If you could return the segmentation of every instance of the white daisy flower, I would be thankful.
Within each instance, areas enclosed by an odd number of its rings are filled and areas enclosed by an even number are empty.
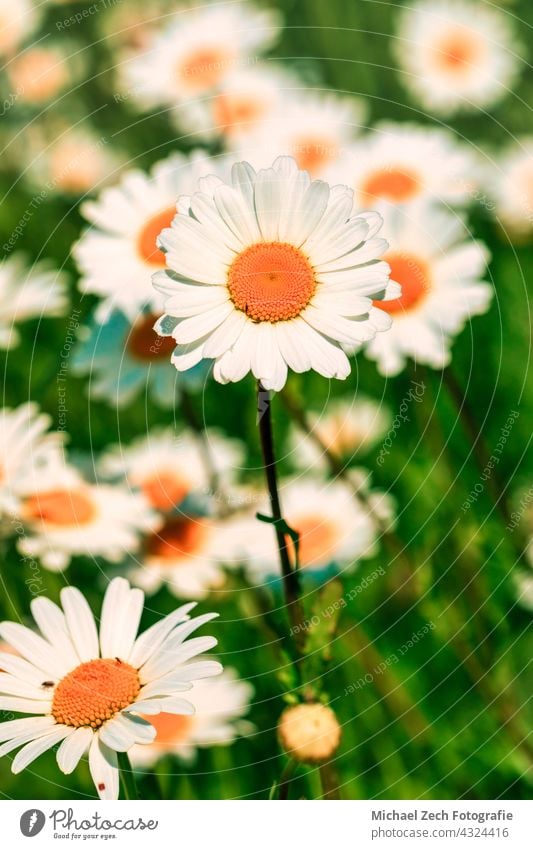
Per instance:
[[[160,335],[173,337],[177,345],[171,360],[179,372],[187,370],[205,358],[214,360],[214,378],[223,383],[241,380],[250,370],[266,389],[280,390],[286,382],[288,366],[299,373],[312,368],[324,376],[345,379],[351,368],[340,344],[367,340],[391,325],[387,315],[372,305],[372,299],[398,296],[398,286],[389,284],[387,264],[379,260],[388,243],[376,237],[383,219],[373,211],[354,214],[352,192],[344,186],[329,187],[326,183],[312,180],[290,157],[279,157],[271,168],[257,172],[246,162],[233,166],[231,186],[211,177],[199,182],[200,191],[190,198],[189,215],[178,215],[159,238],[159,244],[166,253],[167,270],[154,274],[154,286],[166,296],[165,314],[154,326]]]
[[[356,140],[325,175],[329,182],[336,180],[344,182],[354,189],[354,202],[359,208],[379,207],[383,204],[401,204],[415,200],[426,199],[444,204],[461,204],[470,199],[474,193],[477,163],[469,151],[457,142],[450,132],[436,128],[410,124],[395,124],[391,122],[382,122],[364,137]]]
[[[208,495],[211,483],[203,446],[196,434],[184,429],[178,432],[170,428],[163,430],[155,430],[126,447],[121,445],[113,447],[102,457],[100,467],[103,474],[110,477],[121,478],[131,487],[140,489],[154,509],[165,512],[173,510],[191,495]],[[213,471],[228,480],[242,463],[242,447],[234,440],[230,440],[215,431],[210,430],[205,432],[209,453],[209,460],[214,466]]]
[[[190,661],[197,655],[210,650],[218,642],[212,637],[186,638],[218,614],[210,613],[192,619],[187,615],[193,606],[189,604],[174,611],[137,637],[145,597],[139,589],[131,589],[124,578],[115,578],[109,585],[103,601],[99,630],[86,599],[78,589],[69,586],[61,591],[62,609],[44,596],[33,599],[31,609],[40,634],[18,623],[4,622],[0,624],[0,635],[20,653],[21,658],[2,652],[0,658],[0,710],[32,714],[25,718],[0,723],[0,757],[19,749],[12,762],[11,771],[18,774],[40,755],[58,744],[57,763],[62,773],[71,774],[87,751],[90,771],[100,799],[117,799],[119,794],[119,774],[116,752],[127,752],[136,744],[151,744],[156,736],[156,728],[140,715],[151,717],[160,713],[193,714],[194,706],[182,697],[194,681],[222,672],[220,664],[211,660]]]
[[[496,214],[504,227],[510,231],[512,235],[525,236],[530,236],[533,231],[533,136],[519,138],[511,149],[504,153],[497,161],[491,175],[491,194],[494,199]]]
[[[378,308],[393,316],[393,325],[388,334],[382,334],[370,341],[366,347],[366,354],[378,363],[378,370],[385,375],[395,375],[402,370],[408,357],[435,368],[444,368],[451,359],[450,345],[453,337],[460,332],[471,316],[484,313],[489,308],[493,293],[491,285],[479,281],[485,273],[490,256],[485,244],[471,238],[463,220],[442,209],[431,208],[423,204],[415,204],[408,208],[392,210],[386,219],[385,230],[391,246],[385,257],[391,268],[391,278],[401,285],[402,295],[396,299],[379,303]]]
[[[355,134],[366,123],[367,113],[364,102],[352,96],[343,96],[324,91],[316,91],[300,88],[300,90],[289,91],[279,98],[277,109],[267,113],[264,120],[238,144],[232,144],[239,156],[251,162],[254,167],[267,168],[277,155],[286,154],[294,158],[299,168],[309,172],[312,177],[328,179],[325,175],[352,141]],[[339,182],[344,184],[346,180],[342,178]]]
[[[520,65],[520,47],[516,42],[509,15],[486,3],[461,0],[424,0],[402,10],[395,46],[398,61],[404,71],[403,80],[425,108],[444,115],[449,115],[461,110],[489,107],[510,93]]]
[[[10,0],[0,0],[0,54],[6,56],[11,55],[22,41],[31,35],[39,25],[43,7],[30,0],[19,0],[15,6]]]
[[[35,479],[23,494],[19,491],[20,503],[18,514],[25,527],[25,534],[19,537],[17,545],[22,554],[39,559],[46,568],[57,570],[66,568],[73,556],[102,557],[112,562],[118,562],[139,547],[141,533],[153,531],[161,522],[141,493],[133,493],[123,486],[87,483],[76,470],[62,462],[53,461],[43,470],[39,484]]]
[[[66,275],[52,268],[46,263],[39,263],[27,269],[25,258],[17,253],[10,257],[6,257],[0,265],[0,348],[9,349],[19,344],[19,335],[14,325],[29,319],[62,315],[68,307],[67,280]]]
[[[188,102],[172,113],[177,125],[198,137],[210,141],[222,136],[226,149],[234,150],[259,128],[264,127],[265,121],[277,113],[285,92],[301,88],[301,81],[282,67],[274,65],[270,63],[235,70],[225,78],[220,89],[207,97]],[[268,162],[272,161],[272,155],[268,155]]]
[[[174,154],[154,165],[149,174],[136,170],[128,171],[117,186],[106,188],[97,200],[87,202],[81,206],[81,213],[94,226],[84,233],[72,250],[82,273],[80,284],[81,292],[94,294],[104,299],[99,312],[99,319],[106,318],[114,307],[121,309],[130,319],[136,318],[141,308],[147,306],[157,314],[161,314],[162,298],[150,287],[150,273],[165,266],[165,257],[156,245],[156,239],[162,229],[169,226],[178,212],[176,205],[178,196],[191,194],[195,190],[199,178],[210,172],[226,175],[228,169],[223,160],[213,160],[205,154],[198,151],[189,156]]]
[[[392,417],[388,408],[372,399],[358,395],[355,399],[335,399],[328,404],[323,414],[310,413],[309,418],[313,433],[322,445],[336,457],[345,460],[369,450],[380,441],[390,427]],[[304,469],[319,468],[327,470],[328,463],[313,437],[298,430],[293,433],[291,440],[292,453],[289,457]]]
[[[254,691],[252,686],[247,682],[240,680],[235,670],[227,667],[220,676],[211,681],[203,680],[196,683],[187,698],[195,708],[195,714],[160,713],[156,716],[146,717],[156,728],[157,735],[151,744],[134,746],[130,752],[131,762],[136,766],[143,767],[150,766],[163,756],[169,754],[175,755],[187,762],[193,761],[198,749],[233,743],[237,736],[253,732],[253,725],[242,718],[248,713]]]
[[[36,105],[45,103],[55,98],[69,86],[73,86],[78,78],[83,64],[83,59],[78,55],[68,55],[75,52],[71,48],[69,52],[58,44],[52,44],[44,43],[28,48],[19,54],[6,68],[12,90],[19,92],[19,97],[22,102]]]
[[[225,527],[225,520],[203,515],[191,515],[181,512],[167,518],[163,526],[145,540],[143,554],[139,563],[127,573],[132,583],[153,595],[164,585],[178,598],[200,600],[206,598],[212,589],[220,589],[227,578],[222,564],[232,562],[233,554],[230,544],[231,540]]]
[[[359,559],[369,556],[375,552],[377,531],[376,522],[369,513],[354,497],[352,488],[342,480],[328,481],[312,476],[284,481],[280,488],[283,516],[289,526],[300,533],[299,552],[300,567],[304,574],[319,572],[330,566],[345,569],[352,569]],[[239,541],[241,557],[253,583],[261,583],[266,579],[280,574],[279,556],[272,528],[268,523],[260,522],[251,513],[248,517],[234,520],[233,533]],[[258,512],[269,515],[269,508],[266,502],[259,506]]]
[[[61,455],[64,434],[48,431],[52,422],[50,415],[40,413],[36,403],[26,403],[15,409],[4,408],[0,410],[0,511],[13,513],[17,510],[19,492],[26,486],[30,486],[37,480],[42,480],[42,470],[47,468],[51,461]]]
[[[220,87],[227,76],[235,69],[257,60],[257,55],[267,50],[276,39],[280,28],[280,18],[278,13],[270,9],[259,10],[247,3],[218,4],[208,3],[199,7],[182,10],[163,33],[156,36],[147,49],[122,62],[121,69],[124,88],[132,92],[137,101],[144,106],[163,104],[171,105],[203,96]]]

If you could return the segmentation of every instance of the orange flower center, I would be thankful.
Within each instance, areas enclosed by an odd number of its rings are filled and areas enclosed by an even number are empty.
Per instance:
[[[194,722],[194,717],[189,715],[182,715],[165,713],[161,713],[156,715],[144,716],[156,729],[156,737],[152,745],[168,746],[185,741],[188,737]]]
[[[201,48],[192,53],[180,65],[178,69],[178,76],[188,87],[199,91],[208,89],[217,86],[230,69],[231,57],[227,50],[215,46]]]
[[[403,254],[392,254],[385,257],[391,268],[391,279],[399,283],[403,289],[400,298],[386,301],[375,301],[373,305],[389,313],[407,312],[417,306],[426,296],[430,288],[430,279],[429,270],[425,262],[414,256]]]
[[[435,61],[444,71],[456,74],[472,69],[473,64],[479,59],[480,51],[480,45],[476,39],[467,31],[458,31],[446,35],[440,43],[435,47]]]
[[[289,523],[300,533],[299,549],[300,566],[305,567],[322,564],[333,558],[339,537],[336,525],[331,521],[318,514],[314,515],[310,514],[296,519],[296,521]]]
[[[160,531],[152,536],[147,542],[147,554],[152,557],[172,561],[194,554],[200,548],[206,537],[208,530],[206,522],[199,518],[189,518],[182,515],[168,520]]]
[[[391,169],[384,168],[371,174],[364,183],[361,190],[367,200],[366,202],[377,199],[384,199],[396,203],[401,203],[409,200],[416,196],[419,191],[420,184],[415,174],[399,168]]]
[[[339,147],[328,138],[313,137],[309,137],[305,139],[301,139],[294,144],[292,152],[300,169],[308,171],[312,175],[316,174],[329,163],[337,157]]]
[[[279,242],[257,243],[246,249],[236,257],[229,269],[228,276],[228,287],[231,298],[236,308],[246,313],[248,317],[257,322],[265,321],[274,322],[296,318],[308,304],[315,291],[316,282],[313,270],[306,256],[291,244]]]
[[[134,358],[143,362],[151,362],[157,360],[161,357],[166,361],[174,349],[176,344],[172,337],[161,337],[153,330],[153,326],[156,320],[156,316],[152,314],[146,314],[139,319],[133,326],[128,336],[126,345],[128,351]]]
[[[264,113],[264,106],[259,100],[251,96],[225,94],[221,94],[214,101],[213,108],[214,124],[218,128],[229,134],[234,130],[238,130],[244,127],[249,129],[250,125],[256,123]]]
[[[142,481],[141,487],[145,495],[153,507],[162,511],[166,511],[181,503],[191,489],[188,481],[164,470],[160,470],[150,477]]]
[[[83,490],[58,489],[35,494],[27,498],[24,504],[24,516],[28,519],[39,519],[48,524],[62,526],[89,524],[96,516],[96,508],[88,493]]]
[[[171,223],[177,212],[175,207],[170,207],[156,214],[145,223],[138,236],[137,243],[138,252],[144,262],[152,266],[165,267],[165,254],[156,246],[156,240],[163,229],[170,227]]]
[[[52,705],[52,713],[57,723],[75,727],[90,726],[96,729],[118,712],[133,703],[139,694],[140,686],[138,673],[132,666],[117,659],[96,659],[81,664],[62,679],[56,687]]]

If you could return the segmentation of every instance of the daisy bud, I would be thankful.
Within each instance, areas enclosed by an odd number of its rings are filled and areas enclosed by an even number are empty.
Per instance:
[[[332,709],[320,703],[294,705],[286,708],[280,718],[278,725],[278,735],[281,746],[295,760],[302,763],[316,764],[327,760],[332,757],[339,745],[341,737],[341,727]]]

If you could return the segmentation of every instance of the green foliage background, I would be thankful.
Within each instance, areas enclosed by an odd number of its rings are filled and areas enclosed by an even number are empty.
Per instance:
[[[389,490],[397,500],[399,549],[384,546],[351,577],[305,599],[308,615],[360,584],[363,577],[382,567],[386,573],[343,607],[330,650],[330,671],[312,665],[344,727],[343,742],[335,763],[345,798],[529,798],[533,748],[524,741],[531,726],[531,614],[517,605],[514,582],[525,523],[510,535],[486,490],[466,514],[460,506],[480,478],[471,445],[440,373],[410,368],[395,379],[384,380],[364,357],[360,355],[346,384],[330,383],[313,374],[290,377],[307,408],[321,410],[331,396],[363,393],[387,404],[395,416],[414,379],[426,383],[422,403],[409,406],[410,421],[403,425],[382,468],[374,464],[379,447],[365,461],[379,487]],[[452,368],[475,414],[490,454],[511,411],[519,412],[498,468],[502,489],[511,499],[532,481],[527,451],[531,430],[530,321],[527,292],[533,266],[533,245],[513,245],[481,204],[475,204],[469,221],[474,235],[487,241],[493,256],[489,272],[496,294],[491,311],[468,326],[455,344]],[[284,623],[278,600],[266,620],[259,611],[265,600],[252,597],[237,575],[198,609],[219,609],[219,658],[254,684],[256,694],[250,716],[258,732],[230,746],[201,752],[192,768],[169,758],[159,763],[156,774],[139,777],[144,798],[266,798],[284,765],[275,740],[275,726],[284,703],[286,664],[275,629]],[[278,4],[288,24],[272,58],[282,58],[312,81],[368,99],[372,122],[381,119],[435,123],[407,95],[390,49],[399,4],[358,0],[302,0]],[[93,115],[86,121],[143,169],[174,150],[192,148],[192,139],[177,139],[163,111],[139,116],[130,102],[115,103],[114,56],[102,36],[100,13],[60,36],[80,46],[89,65],[88,78],[53,107],[61,114]],[[5,407],[35,399],[57,421],[58,352],[66,341],[67,317],[24,326],[22,345],[2,358]],[[155,425],[183,421],[179,407],[171,415],[143,398],[121,411],[87,399],[84,381],[68,375],[68,429],[72,451],[95,456],[109,443],[126,442]],[[517,88],[492,114],[475,113],[449,123],[453,132],[496,157],[515,136],[531,131],[532,74],[524,73]],[[244,440],[249,452],[249,480],[260,477],[260,457],[255,422],[254,384],[249,379],[228,388],[209,382],[197,405],[206,422]],[[33,260],[46,255],[76,274],[69,250],[84,225],[76,205],[59,197],[50,199],[30,221],[18,246]],[[8,757],[0,763],[3,798],[82,798],[96,795],[85,764],[69,777],[60,775],[51,752],[19,776],[11,775]],[[66,581],[82,588],[97,612],[106,580],[106,564],[78,559],[64,577],[41,570],[42,591],[55,600]],[[2,564],[2,618],[25,618],[30,598],[27,581],[31,576],[11,545]],[[32,200],[32,190],[7,163],[4,167],[0,224],[3,242]],[[295,797],[320,794],[317,770],[302,768],[291,792]],[[436,626],[386,671],[374,673],[380,657],[390,661],[427,622]],[[149,601],[145,625],[175,606],[172,597],[163,590]],[[21,129],[19,144],[24,145],[24,124],[48,117],[13,110],[6,120],[8,134]],[[503,4],[522,21],[522,40],[530,44],[531,5],[525,1]],[[57,34],[56,21],[84,5],[49,6],[43,31]],[[282,456],[289,424],[280,402],[274,401],[276,435]],[[72,288],[72,305],[88,316],[94,303]],[[373,681],[346,693],[371,670]]]

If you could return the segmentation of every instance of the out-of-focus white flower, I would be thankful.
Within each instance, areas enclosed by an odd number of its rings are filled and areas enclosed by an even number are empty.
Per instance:
[[[397,124],[389,122],[381,122],[367,135],[356,140],[326,173],[325,178],[331,183],[340,182],[354,188],[354,205],[364,208],[370,207],[380,209],[382,205],[396,205],[423,199],[447,205],[462,204],[469,200],[474,193],[479,166],[474,156],[446,130],[413,124]]]
[[[208,3],[201,6],[182,9],[163,33],[156,35],[143,51],[125,59],[121,65],[123,85],[140,104],[147,106],[162,104],[174,105],[180,102],[202,97],[221,87],[226,77],[235,69],[256,62],[258,54],[267,50],[277,37],[280,27],[280,15],[273,10],[255,8],[249,3],[216,4]]]
[[[237,140],[238,144],[233,145],[236,153],[257,168],[267,168],[278,155],[288,155],[294,158],[299,168],[308,172],[312,177],[327,179],[327,172],[337,161],[352,142],[355,135],[366,122],[366,109],[362,100],[325,91],[314,91],[303,88],[289,91],[279,99],[276,110],[266,113],[265,118],[248,136]],[[346,180],[338,180],[344,185]]]
[[[383,219],[374,212],[353,213],[353,193],[343,185],[331,188],[324,182],[311,180],[307,172],[300,171],[291,157],[279,157],[270,168],[256,172],[247,162],[233,166],[231,185],[213,177],[199,182],[199,191],[188,200],[188,215],[180,213],[159,237],[159,245],[166,252],[167,270],[154,274],[154,287],[165,296],[165,313],[154,327],[161,336],[171,336],[178,343],[171,360],[178,371],[186,371],[204,359],[215,359],[213,375],[221,383],[240,381],[250,370],[266,389],[280,390],[286,382],[288,367],[299,373],[312,369],[327,377],[346,378],[350,365],[340,345],[365,341],[391,325],[388,315],[372,306],[372,300],[398,296],[399,286],[389,284],[387,264],[379,260],[388,243],[377,237]]]
[[[189,156],[174,154],[154,165],[149,175],[136,169],[126,173],[117,186],[106,188],[97,199],[83,204],[82,213],[93,227],[85,232],[74,248],[74,255],[82,273],[80,287],[82,291],[100,296],[104,300],[99,309],[99,318],[106,318],[114,307],[121,309],[130,319],[136,318],[141,308],[148,305],[158,316],[162,311],[162,297],[150,286],[150,276],[156,269],[165,267],[165,255],[157,248],[156,239],[163,228],[168,227],[178,212],[176,205],[178,197],[190,195],[196,188],[200,178],[212,172],[225,177],[230,171],[224,159],[214,160],[199,151]]]
[[[32,104],[42,104],[55,98],[68,86],[73,86],[78,78],[81,63],[79,55],[69,59],[66,49],[57,44],[49,45],[45,43],[27,49],[19,54],[6,68],[12,89],[17,92],[21,101]]]
[[[10,257],[6,257],[0,265],[0,349],[10,349],[19,343],[19,335],[15,325],[28,319],[62,315],[68,307],[67,282],[66,275],[44,263],[39,263],[30,268],[26,266],[25,258],[17,253]]]
[[[382,404],[378,404],[375,400],[357,395],[354,399],[335,399],[329,403],[322,414],[310,413],[308,417],[316,440],[312,436],[303,434],[301,430],[295,430],[291,439],[291,450],[290,459],[305,469],[315,468],[328,469],[328,463],[317,441],[338,458],[346,460],[355,455],[367,451],[383,437],[391,424],[391,412]]]
[[[457,111],[489,107],[510,93],[520,65],[520,48],[515,39],[510,15],[485,3],[460,0],[424,0],[402,10],[400,23],[394,45],[396,56],[404,72],[401,79],[426,109],[445,115],[453,114]]]
[[[209,454],[209,462],[199,437],[187,430],[177,431],[166,429],[151,431],[147,436],[136,440],[129,446],[115,446],[102,456],[100,467],[104,475],[122,479],[129,487],[140,489],[154,509],[165,512],[178,508],[187,497],[197,495],[204,498],[208,496],[211,483],[210,476],[216,474],[226,480],[232,477],[242,461],[242,449],[238,443],[210,430],[204,432]],[[213,469],[208,469],[207,462],[213,463]]]
[[[36,473],[24,488],[19,487],[20,502],[18,515],[25,528],[25,533],[19,536],[17,546],[23,554],[40,559],[45,567],[54,571],[66,568],[73,556],[102,557],[112,562],[118,562],[139,547],[141,534],[154,530],[162,521],[152,510],[142,494],[130,492],[126,487],[87,483],[74,468],[52,458],[39,477]]]
[[[130,752],[130,759],[135,766],[145,767],[151,765],[164,755],[173,754],[188,762],[193,760],[199,748],[230,744],[240,735],[250,733],[254,727],[242,717],[248,713],[253,693],[253,687],[248,683],[239,679],[234,669],[226,668],[222,674],[215,679],[199,681],[187,695],[187,699],[195,707],[195,713],[186,715],[182,714],[161,713],[155,716],[146,717],[156,728],[157,733],[153,742],[148,745],[134,747]]]
[[[40,23],[42,8],[42,4],[35,3],[31,0],[17,0],[16,4],[8,0],[0,0],[0,54],[10,56],[22,41],[33,33]]]
[[[57,763],[62,773],[71,774],[87,751],[91,775],[100,799],[117,799],[119,794],[119,774],[117,752],[126,752],[137,744],[151,744],[158,733],[150,720],[161,713],[193,715],[195,707],[181,695],[190,689],[193,682],[222,672],[221,664],[208,659],[189,661],[214,647],[218,640],[208,637],[186,638],[218,614],[210,613],[191,619],[188,614],[193,605],[186,605],[174,611],[137,637],[144,601],[143,592],[131,588],[124,578],[115,578],[109,585],[103,601],[99,627],[83,594],[73,586],[61,590],[62,609],[42,595],[34,599],[30,606],[40,634],[18,623],[5,621],[0,624],[0,634],[21,656],[1,652],[0,659],[0,706],[2,711],[31,714],[25,718],[0,723],[0,757],[19,749],[11,764],[12,773],[18,774],[42,754],[58,744]]]
[[[482,282],[490,256],[486,246],[482,242],[472,239],[462,219],[442,209],[429,207],[425,204],[414,204],[409,207],[390,211],[386,218],[384,228],[391,246],[385,257],[391,268],[391,278],[402,287],[401,297],[376,305],[393,317],[392,329],[380,338],[371,340],[365,349],[368,356],[377,361],[379,371],[385,375],[395,375],[401,371],[409,357],[435,368],[443,368],[451,359],[451,342],[471,316],[487,312],[494,291],[489,284]]]
[[[529,236],[533,233],[533,136],[529,136],[518,139],[512,147],[499,157],[493,167],[490,180],[490,191],[495,203],[495,213],[510,235]]]
[[[15,409],[4,408],[0,410],[0,512],[10,512],[14,517],[18,503],[19,493],[42,479],[43,472],[53,461],[62,456],[63,434],[49,431],[52,421],[50,415],[40,413],[36,403],[26,403]]]

